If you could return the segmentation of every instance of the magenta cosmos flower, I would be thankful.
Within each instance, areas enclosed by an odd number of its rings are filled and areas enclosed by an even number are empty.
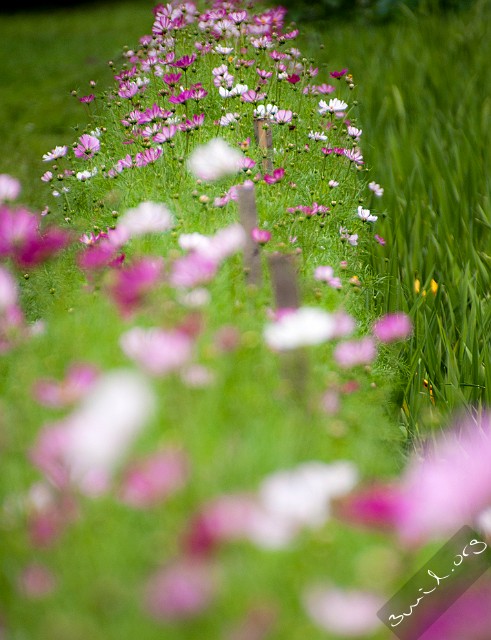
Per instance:
[[[41,232],[38,216],[24,209],[12,210],[5,206],[0,206],[0,257],[10,258],[20,267],[31,267],[37,265],[53,256],[67,246],[70,241],[70,237],[68,233],[61,229],[54,227],[49,228]]]
[[[100,149],[100,142],[98,138],[92,135],[87,134],[83,134],[79,139],[79,143],[74,149],[74,153],[76,157],[80,158],[91,159]]]

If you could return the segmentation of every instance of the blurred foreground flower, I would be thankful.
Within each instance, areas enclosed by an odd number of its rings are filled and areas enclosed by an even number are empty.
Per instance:
[[[299,309],[287,310],[280,314],[277,320],[267,325],[264,330],[264,338],[269,347],[276,350],[288,350],[306,346],[317,345],[336,337],[336,322],[331,314],[319,308],[311,307],[300,307]]]
[[[151,617],[161,622],[169,622],[192,618],[200,614],[210,606],[214,599],[218,584],[214,565],[205,560],[178,558],[168,565],[158,570],[147,582],[144,594],[144,607]]]
[[[367,637],[376,631],[383,624],[377,616],[377,612],[385,603],[384,598],[374,593],[352,590],[346,590],[328,585],[324,586],[312,587],[304,593],[304,606],[308,614],[317,625],[329,633],[340,637]]]
[[[84,494],[97,495],[107,491],[115,471],[152,414],[155,406],[155,394],[144,377],[130,370],[114,370],[102,375],[74,412],[62,421],[42,429],[30,453],[31,461],[60,489],[74,485]]]
[[[432,446],[428,444],[422,458],[413,455],[401,478],[391,483],[365,487],[340,501],[336,508],[338,516],[352,523],[384,528],[395,531],[403,543],[417,546],[429,540],[450,535],[462,526],[477,522],[482,511],[491,504],[491,414],[484,413],[473,418],[456,420],[451,429],[441,433]]]

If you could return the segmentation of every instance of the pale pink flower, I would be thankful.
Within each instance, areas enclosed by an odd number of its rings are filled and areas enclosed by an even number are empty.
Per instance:
[[[151,233],[160,233],[171,229],[174,223],[173,216],[164,204],[150,201],[144,201],[134,208],[128,210],[120,217],[118,227],[123,228],[126,232],[129,238]]]
[[[333,288],[338,289],[342,288],[342,284],[340,278],[334,276],[334,271],[332,267],[328,266],[320,266],[315,269],[314,274],[314,279],[325,282]]]
[[[0,265],[0,315],[17,304],[18,296],[18,290],[17,283],[13,275],[4,266]]]
[[[36,562],[32,562],[23,569],[17,580],[19,592],[28,599],[36,600],[44,598],[48,596],[55,591],[58,582],[55,576],[51,570],[43,564]]]
[[[190,288],[208,283],[214,279],[218,269],[218,261],[214,258],[196,251],[194,251],[186,255],[181,257],[174,261],[172,265],[172,270],[170,274],[169,281],[172,286],[179,288]]]
[[[47,162],[56,160],[66,155],[68,151],[68,147],[66,145],[62,146],[57,146],[51,151],[43,155],[43,161]]]
[[[289,350],[301,347],[320,344],[333,338],[336,334],[336,324],[332,314],[319,308],[313,307],[301,307],[283,314],[275,321],[267,325],[264,330],[264,338],[269,347],[277,351]]]
[[[276,115],[274,117],[275,122],[279,124],[284,124],[289,123],[292,121],[293,113],[291,110],[286,110],[282,109],[277,111]]]
[[[130,265],[114,271],[112,275],[112,278],[107,286],[108,293],[118,306],[123,315],[131,315],[145,299],[146,295],[150,293],[159,282],[163,267],[163,258],[158,258],[146,257],[135,261]]]
[[[400,312],[386,314],[376,321],[373,327],[373,333],[377,339],[384,343],[388,343],[406,339],[411,335],[413,328],[411,319],[407,314]]]
[[[350,160],[350,162],[352,162],[358,165],[360,165],[364,164],[363,156],[360,150],[356,149],[344,149],[344,156]]]
[[[120,346],[125,354],[151,375],[162,376],[179,369],[189,361],[193,352],[193,339],[181,330],[166,330],[158,328],[151,328],[145,329],[136,326],[122,334],[120,338]]]
[[[384,189],[377,183],[373,181],[371,182],[370,182],[368,186],[370,190],[374,193],[375,196],[380,197],[384,194]]]
[[[329,585],[319,585],[306,590],[303,599],[305,609],[312,620],[321,628],[336,637],[369,637],[383,625],[377,614],[378,610],[385,604],[385,600],[382,596],[370,592],[355,590],[347,590]]]
[[[195,558],[178,558],[154,573],[147,582],[144,595],[144,607],[151,617],[159,621],[170,622],[195,618],[204,612],[213,602],[217,588],[217,578],[214,567],[209,562]]]
[[[59,381],[52,379],[40,379],[35,383],[33,391],[35,399],[42,405],[50,407],[63,407],[79,401],[90,391],[96,381],[100,371],[93,365],[86,363],[73,363],[69,367],[63,380]]]
[[[345,368],[349,368],[362,365],[371,364],[376,357],[377,351],[375,343],[371,337],[366,337],[359,340],[354,340],[340,343],[335,347],[333,355],[335,360],[340,367]]]
[[[356,141],[358,141],[362,134],[362,130],[356,127],[348,125],[347,130],[348,135]]]
[[[358,207],[357,214],[360,219],[365,222],[375,222],[378,218],[379,217],[371,214],[369,209],[364,209],[360,204]]]
[[[59,488],[74,486],[87,495],[98,495],[107,491],[114,473],[153,413],[155,404],[155,395],[147,380],[136,372],[122,369],[102,374],[79,406],[62,422],[43,428],[30,452],[31,461]]]
[[[215,379],[213,372],[205,366],[197,364],[191,364],[182,369],[181,374],[181,379],[185,385],[191,388],[202,388],[211,385]]]
[[[13,177],[7,174],[0,174],[0,202],[12,201],[16,199],[20,194],[21,190],[21,186],[20,181]]]
[[[164,502],[184,487],[189,477],[189,460],[180,449],[167,448],[140,459],[132,461],[123,471],[118,492],[120,501],[135,508],[149,508]]]
[[[236,174],[240,169],[240,164],[242,155],[240,151],[232,147],[224,140],[220,138],[214,138],[205,145],[196,147],[188,159],[188,169],[198,178],[207,181],[214,181],[226,176]]]

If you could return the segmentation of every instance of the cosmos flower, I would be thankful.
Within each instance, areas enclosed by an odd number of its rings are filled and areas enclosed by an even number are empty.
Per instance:
[[[375,222],[378,218],[379,217],[371,214],[369,209],[364,209],[360,204],[357,211],[357,215],[362,221],[367,222]]]
[[[376,338],[382,342],[387,343],[407,339],[411,334],[413,329],[411,319],[406,313],[399,312],[384,315],[380,319],[376,321],[373,327],[373,333]]]
[[[79,139],[79,143],[74,149],[74,153],[76,157],[81,158],[89,159],[93,158],[96,153],[100,151],[100,143],[99,139],[95,136],[88,134],[83,134]]]
[[[21,185],[20,181],[13,177],[7,174],[0,174],[0,203],[8,201],[12,201],[16,199],[20,194],[21,190]]]
[[[267,325],[264,330],[264,338],[269,347],[279,351],[295,349],[299,347],[317,345],[333,338],[336,334],[336,324],[332,315],[321,309],[314,307],[301,307],[283,314],[275,321]]]
[[[226,141],[221,138],[214,138],[204,145],[196,147],[188,159],[188,169],[198,178],[207,181],[214,181],[226,176],[236,174],[240,169],[240,163],[243,155],[236,149],[230,146]]]

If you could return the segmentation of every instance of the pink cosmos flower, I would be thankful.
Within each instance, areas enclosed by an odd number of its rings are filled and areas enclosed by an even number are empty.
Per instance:
[[[252,239],[257,243],[263,245],[270,241],[272,236],[271,232],[267,230],[260,229],[256,227],[251,232]]]
[[[192,619],[203,613],[212,603],[215,597],[217,589],[217,578],[214,566],[207,561],[184,557],[177,559],[155,572],[149,579],[145,587],[144,598],[144,605],[145,609],[151,617],[159,621],[172,622],[182,620]]]
[[[314,279],[325,282],[333,288],[338,289],[342,288],[342,283],[339,277],[335,277],[333,268],[329,266],[320,266],[315,269],[314,275]]]
[[[5,206],[0,205],[0,257],[10,258],[20,267],[31,267],[39,264],[58,253],[70,243],[70,235],[63,230],[56,227],[50,227],[41,232],[38,216],[24,209],[12,210]]]
[[[374,239],[382,246],[386,245],[386,241],[384,238],[377,234],[374,234]]]
[[[18,299],[18,290],[17,283],[15,279],[8,269],[1,265],[0,266],[0,315],[9,309],[17,305]]]
[[[411,335],[413,329],[411,320],[407,314],[400,312],[383,315],[383,317],[376,321],[373,327],[373,333],[377,339],[383,342],[388,343],[406,339]]]
[[[45,406],[58,408],[73,404],[82,399],[90,390],[93,386],[99,374],[99,370],[95,366],[84,363],[73,363],[68,369],[65,378],[60,381],[49,379],[40,379],[35,383],[33,391],[35,399],[41,404]]]
[[[293,114],[291,110],[285,110],[281,109],[283,110],[278,110],[274,117],[275,122],[279,124],[283,124],[290,123],[292,120]]]
[[[153,289],[160,279],[163,267],[163,258],[142,258],[127,266],[113,272],[111,280],[107,288],[108,293],[118,306],[121,313],[125,316],[131,315],[144,300],[146,295]]]
[[[179,369],[191,359],[193,348],[193,339],[182,330],[167,330],[156,328],[142,329],[144,328],[135,327],[122,334],[120,341],[120,345],[124,353],[147,372],[156,376],[162,376]]]
[[[178,128],[175,124],[171,124],[168,126],[162,127],[158,133],[153,136],[153,140],[159,144],[164,143],[170,142],[177,132]]]
[[[198,252],[191,252],[191,253],[176,260],[173,263],[169,281],[172,286],[180,288],[189,288],[208,283],[215,277],[218,267],[218,263],[215,259],[205,256]]]
[[[355,524],[387,529],[395,532],[404,544],[418,546],[430,540],[449,536],[464,525],[471,525],[491,502],[491,468],[489,461],[491,454],[491,413],[483,412],[471,417],[455,418],[454,423],[430,444],[422,456],[413,455],[400,478],[388,483],[380,483],[360,488],[338,504],[336,508],[339,517]]]
[[[138,460],[132,462],[123,470],[119,492],[119,498],[121,502],[138,509],[150,508],[164,502],[175,493],[184,487],[189,477],[189,462],[186,455],[180,450],[169,448],[157,452]]]
[[[170,66],[171,66],[183,69],[185,72],[196,60],[198,56],[194,53],[190,55],[185,55],[180,58],[174,62],[172,62]]]
[[[340,367],[345,368],[369,364],[373,362],[377,354],[376,345],[371,337],[366,337],[359,340],[340,343],[335,347],[333,355],[335,360]]]
[[[285,169],[283,168],[278,168],[274,170],[272,175],[266,174],[264,176],[264,181],[268,184],[274,184],[280,181],[284,178],[285,173]]]
[[[339,71],[334,71],[330,72],[330,75],[332,78],[339,79],[346,75],[349,69],[345,68]]]
[[[162,148],[150,148],[142,152],[137,153],[134,160],[135,166],[142,167],[155,162],[161,157],[162,153]]]
[[[260,93],[253,90],[248,90],[241,94],[241,99],[243,102],[256,104],[262,100],[266,97],[266,93]]]
[[[74,153],[76,157],[80,158],[91,159],[100,149],[100,142],[98,138],[92,135],[87,134],[83,134],[79,139],[79,143],[74,149]]]
[[[357,212],[357,216],[364,222],[375,222],[378,218],[378,216],[372,215],[369,209],[365,209],[360,205],[359,204]]]
[[[20,194],[21,190],[21,185],[20,181],[13,177],[7,174],[0,174],[0,203],[8,201],[12,201],[16,199]]]

